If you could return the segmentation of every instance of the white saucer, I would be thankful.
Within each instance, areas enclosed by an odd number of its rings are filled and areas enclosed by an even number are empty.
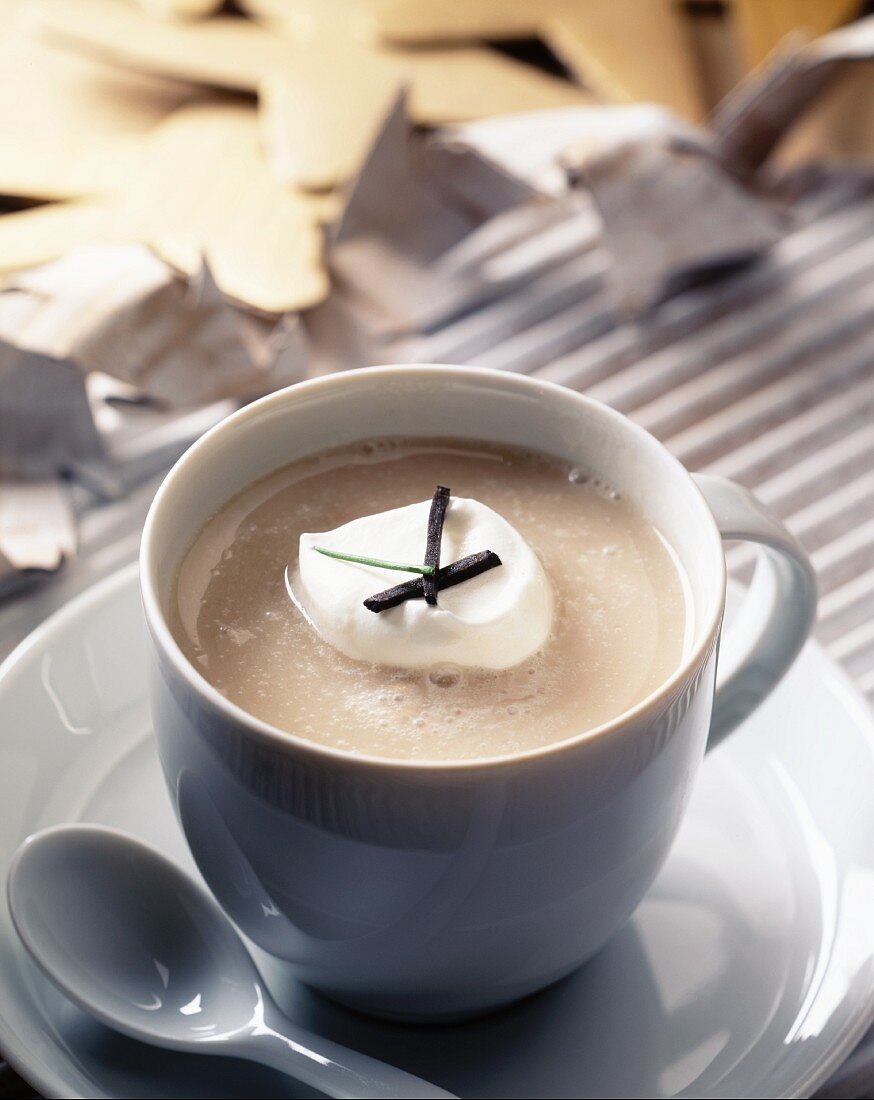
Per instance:
[[[666,868],[628,926],[589,965],[552,989],[498,1015],[462,1025],[426,1028],[379,1023],[340,1009],[297,986],[280,995],[295,1016],[315,1030],[395,1063],[465,1097],[661,1097],[783,1097],[809,1095],[846,1055],[874,1017],[874,723],[865,703],[818,647],[809,645],[789,677],[754,719],[706,762],[686,820]],[[42,626],[0,670],[0,868],[27,833],[53,823],[78,820],[113,824],[148,839],[191,867],[159,773],[145,698],[145,645],[135,570],[127,569],[84,594]],[[47,1095],[70,1097],[215,1097],[296,1095],[286,1078],[247,1064],[157,1051],[115,1035],[74,1009],[42,979],[15,940],[4,899],[0,905],[0,1048],[15,1068]]]

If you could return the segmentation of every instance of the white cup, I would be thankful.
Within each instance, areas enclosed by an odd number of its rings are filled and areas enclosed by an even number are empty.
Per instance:
[[[815,582],[805,553],[779,521],[738,485],[711,477],[694,478],[654,439],[621,415],[567,389],[517,375],[462,366],[374,367],[305,382],[255,402],[208,432],[177,463],[158,492],[145,525],[140,580],[152,643],[151,702],[163,768],[182,826],[200,870],[226,912],[258,946],[291,964],[301,980],[358,1009],[407,1018],[452,1018],[509,1003],[564,976],[599,948],[628,918],[659,871],[679,826],[701,758],[760,703],[791,663],[809,632],[815,609]],[[272,727],[228,701],[188,662],[168,629],[166,614],[177,565],[205,521],[233,494],[288,462],[358,439],[390,435],[484,440],[542,450],[589,470],[632,499],[672,544],[689,579],[694,627],[683,665],[651,696],[605,725],[546,747],[492,759],[454,763],[385,760],[325,747]],[[745,539],[762,545],[755,577],[736,623],[720,638],[726,585],[722,539]]]

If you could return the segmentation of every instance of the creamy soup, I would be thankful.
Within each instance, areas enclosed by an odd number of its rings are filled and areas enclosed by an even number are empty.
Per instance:
[[[689,616],[686,581],[669,545],[638,509],[607,485],[555,458],[519,449],[445,440],[380,439],[357,443],[290,464],[240,492],[207,522],[187,553],[178,572],[170,612],[172,632],[190,661],[221,693],[253,715],[296,736],[351,752],[395,759],[449,761],[499,756],[562,741],[610,721],[646,698],[671,676],[682,660]],[[290,598],[284,577],[295,570],[301,533],[329,531],[357,518],[429,499],[438,483],[490,507],[511,524],[538,556],[553,591],[552,625],[545,645],[516,666],[496,671],[441,662],[422,668],[402,668],[354,660],[324,640]],[[386,572],[374,591],[406,578]]]

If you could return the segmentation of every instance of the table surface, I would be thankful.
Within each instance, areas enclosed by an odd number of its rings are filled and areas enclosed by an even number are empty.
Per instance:
[[[874,195],[856,188],[813,203],[766,261],[678,294],[642,319],[619,321],[610,306],[603,281],[604,257],[597,242],[579,246],[579,237],[550,228],[504,245],[503,260],[528,266],[526,280],[513,279],[474,309],[446,318],[423,336],[402,342],[406,361],[466,362],[525,372],[576,388],[619,409],[655,434],[691,469],[733,477],[751,488],[788,523],[810,553],[820,581],[819,640],[848,670],[869,700],[874,701],[874,278]],[[0,658],[55,608],[98,579],[134,559],[143,518],[158,480],[151,476],[118,500],[96,502],[83,493],[76,498],[82,514],[80,558],[56,577],[0,604]],[[874,1035],[867,1040],[821,1095],[848,1097],[870,1095],[874,1079]],[[0,1098],[35,1095],[0,1062]],[[751,565],[747,550],[729,550],[731,572],[743,577]]]

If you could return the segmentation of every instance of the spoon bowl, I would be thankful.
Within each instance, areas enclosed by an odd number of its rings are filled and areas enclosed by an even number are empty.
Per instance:
[[[72,1001],[115,1029],[168,1046],[187,1046],[235,1032],[252,1020],[261,1001],[260,978],[238,935],[219,909],[190,877],[164,856],[113,831],[100,828],[50,829],[30,839],[16,854],[9,872],[9,903],[15,927],[29,953]]]
[[[25,948],[48,977],[67,997],[105,1024],[136,1039],[164,1047],[248,1058],[280,1069],[333,1097],[451,1097],[447,1092],[395,1068],[296,1027],[283,1016],[270,997],[251,958],[231,923],[205,889],[158,851],[112,828],[77,825],[50,828],[27,839],[12,858],[7,881],[10,915]]]

